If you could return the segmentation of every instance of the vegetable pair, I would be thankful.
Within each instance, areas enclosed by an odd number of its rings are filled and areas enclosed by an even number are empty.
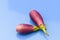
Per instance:
[[[25,34],[28,33],[33,32],[38,30],[42,30],[44,33],[48,35],[47,31],[46,33],[46,28],[44,24],[44,22],[42,16],[39,14],[40,13],[35,10],[30,11],[30,15],[29,13],[31,20],[32,18],[33,23],[34,21],[37,26],[35,26],[28,24],[21,24],[17,25],[16,30],[17,32]]]

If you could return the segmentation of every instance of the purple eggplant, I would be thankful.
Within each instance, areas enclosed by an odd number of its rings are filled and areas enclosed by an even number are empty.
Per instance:
[[[43,32],[47,34],[45,24],[44,26],[44,22],[43,19],[41,15],[38,11],[34,10],[31,10],[30,13],[30,17],[35,24],[42,30],[45,31]]]
[[[19,33],[25,34],[29,33],[39,30],[39,28],[35,26],[27,24],[19,24],[18,26],[17,24],[16,31]]]

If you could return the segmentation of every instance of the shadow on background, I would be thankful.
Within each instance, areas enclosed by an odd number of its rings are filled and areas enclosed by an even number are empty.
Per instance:
[[[37,35],[35,34],[39,31],[35,31],[37,32],[34,32],[26,34],[17,33],[17,37],[21,40],[25,40],[35,35]]]
[[[49,35],[48,37],[41,29],[40,32],[41,36],[42,36],[46,39],[44,40],[48,40]]]

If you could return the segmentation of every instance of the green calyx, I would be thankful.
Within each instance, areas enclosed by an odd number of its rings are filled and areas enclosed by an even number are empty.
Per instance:
[[[47,35],[49,34],[46,32],[46,28],[44,24],[41,24],[40,26],[40,30],[41,30]]]
[[[34,30],[32,31],[36,31],[41,30],[48,36],[49,36],[46,30],[46,28],[44,24],[41,24],[40,27],[34,26]]]
[[[34,26],[34,30],[32,31],[36,31],[40,29],[41,28],[39,28],[36,26]]]

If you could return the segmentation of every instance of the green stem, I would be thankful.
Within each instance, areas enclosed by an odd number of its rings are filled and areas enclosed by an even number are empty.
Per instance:
[[[44,24],[43,24],[41,25],[40,26],[40,30],[41,30],[48,36],[49,36],[46,30],[46,28]]]

